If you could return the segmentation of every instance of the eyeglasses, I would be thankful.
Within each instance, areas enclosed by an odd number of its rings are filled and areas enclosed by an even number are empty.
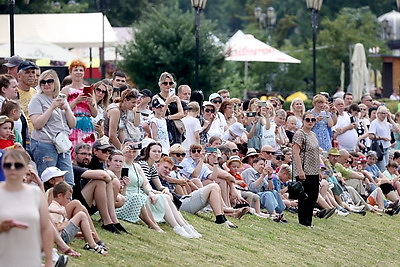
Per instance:
[[[200,154],[202,150],[200,149],[193,149],[192,148],[191,153],[196,154],[194,153],[199,153]]]
[[[174,85],[174,82],[162,82],[162,84],[166,86],[166,85],[170,85],[170,86]]]
[[[212,109],[205,109],[204,111],[207,113],[213,113],[216,112]]]
[[[285,159],[286,158],[282,156],[278,156],[277,155],[276,160],[280,161],[284,161]]]
[[[87,156],[91,157],[92,155],[92,153],[75,153],[79,155]]]
[[[47,84],[45,83],[50,84],[54,83],[54,79],[50,79],[46,80],[41,80],[40,83],[42,85]]]
[[[360,111],[366,111],[368,109],[361,108]]]
[[[263,153],[267,153],[265,154],[271,155],[275,153],[276,152],[270,151],[260,151]]]
[[[19,163],[17,162],[15,163],[4,163],[3,166],[4,169],[10,170],[13,165],[15,169],[15,170],[19,170],[23,168],[25,165],[23,163]]]
[[[212,100],[211,102],[215,104],[221,104],[222,102],[222,100]]]
[[[372,102],[374,100],[370,99],[366,99],[365,101],[369,101]]]
[[[184,153],[172,153],[174,154],[178,157],[185,157],[186,154]],[[192,153],[196,153],[194,152],[192,151]]]
[[[239,152],[239,149],[232,149],[232,152],[235,153]]]
[[[314,118],[305,118],[306,123],[307,122],[311,122],[315,123],[316,121],[316,119]]]
[[[95,90],[100,93],[104,93],[103,94],[107,93],[107,90],[101,90],[100,88],[96,88]]]
[[[109,153],[113,152],[109,149],[106,148],[104,149],[99,150],[103,153]]]

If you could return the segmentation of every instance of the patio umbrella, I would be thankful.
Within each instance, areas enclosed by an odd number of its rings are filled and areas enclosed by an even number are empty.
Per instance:
[[[245,62],[245,81],[247,80],[248,62],[266,62],[289,63],[301,63],[301,61],[290,56],[276,49],[257,39],[253,35],[245,34],[241,31],[237,31],[226,44],[225,52],[226,56],[225,60],[230,61],[240,61]]]
[[[15,54],[19,54],[22,58],[31,59],[47,59],[57,61],[63,61],[68,62],[78,57],[66,49],[54,44],[36,37],[32,37],[27,39],[19,40],[15,41]],[[10,45],[9,43],[0,45],[0,57],[9,57]]]
[[[354,52],[351,60],[352,66],[352,87],[351,85],[353,97],[354,101],[359,101],[361,98],[361,96],[369,92],[369,73],[367,65],[365,52],[364,47],[361,43],[357,43],[354,48]]]

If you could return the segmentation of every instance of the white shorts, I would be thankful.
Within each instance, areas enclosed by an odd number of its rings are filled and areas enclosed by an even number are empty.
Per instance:
[[[206,199],[204,199],[203,192],[202,188],[201,188],[197,190],[188,195],[182,196],[180,200],[181,200],[182,204],[180,207],[180,210],[188,212],[193,214],[204,208],[208,205],[208,203]]]

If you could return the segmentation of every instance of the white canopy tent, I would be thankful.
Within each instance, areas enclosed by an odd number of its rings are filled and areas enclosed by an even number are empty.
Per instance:
[[[30,59],[46,59],[56,61],[61,61],[68,62],[76,58],[78,56],[72,53],[66,49],[49,42],[43,40],[37,37],[31,37],[26,39],[17,41],[15,43],[15,50],[19,56],[23,58]],[[10,43],[0,45],[0,57],[4,58],[9,57],[10,51]]]
[[[102,39],[103,35],[102,28],[102,21],[103,17],[101,13],[63,13],[59,14],[20,14],[14,15],[15,33],[15,41],[23,40],[33,36],[65,48],[94,47],[102,47]],[[10,43],[10,32],[9,15],[0,15],[0,25],[3,25],[0,29],[0,44]],[[106,16],[104,19],[104,39],[106,47],[117,45],[117,38]],[[18,54],[17,49],[15,54]]]
[[[225,60],[230,61],[240,61],[245,62],[245,81],[247,80],[248,62],[250,61],[266,62],[289,63],[301,63],[301,61],[290,56],[280,51],[257,39],[253,35],[245,34],[239,30],[230,38],[226,44],[225,52],[226,56]]]

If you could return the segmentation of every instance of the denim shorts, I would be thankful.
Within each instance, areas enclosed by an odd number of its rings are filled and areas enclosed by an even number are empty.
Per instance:
[[[62,240],[67,244],[71,242],[75,235],[79,232],[80,228],[73,223],[71,222],[69,222],[66,227],[62,230],[61,235]]]

